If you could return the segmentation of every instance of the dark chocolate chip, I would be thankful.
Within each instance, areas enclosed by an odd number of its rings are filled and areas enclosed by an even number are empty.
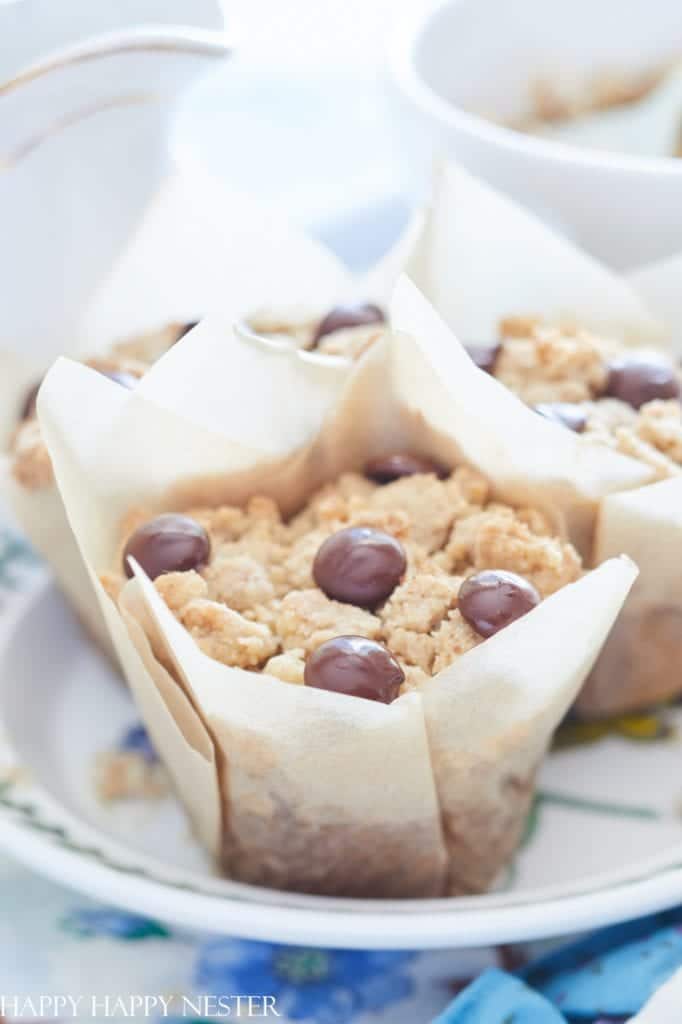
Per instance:
[[[540,403],[532,407],[534,411],[546,418],[577,433],[583,432],[587,422],[587,414],[584,408],[576,403],[560,402]]]
[[[374,458],[365,465],[364,472],[368,478],[380,484],[386,484],[403,477],[411,476],[417,474],[435,474],[442,479],[448,475],[448,469],[425,457],[415,456],[408,453],[400,452]]]
[[[199,569],[207,563],[210,556],[210,541],[205,529],[192,518],[178,514],[162,514],[139,527],[129,538],[124,550],[123,565],[126,576],[131,577],[133,573],[128,561],[129,557],[133,557],[152,580],[165,573],[176,571],[180,572]]]
[[[304,683],[309,686],[389,704],[398,697],[401,684],[405,681],[404,673],[398,662],[388,649],[380,643],[358,636],[342,636],[331,639],[320,646],[307,660],[304,672]]]
[[[458,599],[458,607],[462,616],[476,632],[483,637],[489,637],[536,607],[540,601],[540,596],[534,586],[526,579],[513,573],[501,570],[485,570],[467,578],[460,588]]]
[[[674,399],[680,397],[680,383],[672,363],[666,358],[655,353],[633,353],[609,364],[609,373],[604,395],[618,399],[637,409],[647,402],[657,399]]]
[[[406,569],[406,555],[402,546],[392,535],[367,527],[349,527],[336,532],[324,541],[318,551],[313,564],[313,576],[320,589],[332,599],[366,608],[373,608],[389,596],[402,579]]]
[[[494,370],[497,357],[502,346],[498,343],[490,344],[469,344],[465,345],[465,349],[474,363],[481,369],[488,373],[492,374]]]
[[[359,304],[338,306],[329,311],[319,324],[313,338],[312,344],[314,348],[323,337],[338,330],[373,324],[385,323],[385,313],[377,306],[373,304]]]

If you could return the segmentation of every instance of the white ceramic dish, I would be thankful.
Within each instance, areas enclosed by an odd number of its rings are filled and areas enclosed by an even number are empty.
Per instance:
[[[415,3],[397,27],[389,51],[391,71],[402,94],[425,131],[421,150],[446,147],[470,170],[565,228],[579,243],[606,262],[621,268],[666,257],[679,248],[682,237],[682,161],[602,153],[523,135],[487,120],[477,113],[503,118],[519,114],[526,106],[529,88],[536,75],[583,75],[591,69],[635,70],[655,66],[663,59],[682,54],[682,20],[677,0],[629,0],[626,13],[620,0],[577,0],[548,3],[543,0],[438,0],[428,5]]]
[[[143,25],[160,27],[183,25],[202,29],[223,30],[224,19],[219,0],[118,0],[114,3],[94,3],[90,0],[14,0],[0,0],[0,36],[4,44],[0,51],[0,81],[6,80],[22,68],[49,53],[94,35]]]
[[[36,359],[48,335],[46,359],[69,347],[78,316],[94,287],[110,268],[137,225],[145,207],[169,172],[171,122],[178,98],[200,75],[231,52],[223,32],[190,26],[149,25],[109,31],[38,54],[33,61],[0,82],[0,203],[4,233],[13,243],[0,248],[0,274],[8,300],[0,338],[0,347],[32,353]],[[0,38],[11,47],[23,47],[27,28],[20,16],[12,20],[0,6]],[[8,11],[25,12],[24,0],[18,0]],[[140,4],[140,16],[153,13],[146,0]],[[188,4],[173,3],[172,11],[184,6],[190,18]],[[203,0],[196,14],[207,14]]]
[[[4,579],[15,579],[13,596],[4,595],[0,627],[0,714],[7,734],[0,739],[0,847],[43,874],[97,898],[180,925],[254,938],[318,945],[367,948],[448,948],[557,935],[624,919],[677,903],[682,897],[682,821],[679,816],[681,741],[670,738],[649,744],[616,737],[552,754],[544,772],[533,834],[497,893],[457,900],[394,902],[336,900],[265,891],[214,876],[174,799],[103,806],[95,799],[92,762],[97,751],[111,748],[137,717],[128,693],[88,642],[41,569],[21,569],[21,547],[0,558]],[[671,711],[668,719],[682,723],[682,711]]]

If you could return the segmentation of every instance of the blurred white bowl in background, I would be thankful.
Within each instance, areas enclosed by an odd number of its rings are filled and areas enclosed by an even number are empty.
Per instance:
[[[193,1],[167,3],[169,13],[188,15],[190,27],[160,25],[120,28],[44,52],[0,82],[0,217],[5,245],[0,246],[0,278],[3,283],[3,321],[0,330],[0,349],[28,350],[46,360],[67,347],[78,317],[95,285],[111,266],[138,223],[143,209],[171,165],[169,120],[178,98],[206,67],[229,52],[223,32],[193,27]],[[33,22],[24,16],[46,6],[39,0],[18,0],[0,7],[0,36],[4,49],[28,52]],[[198,0],[197,13],[222,29],[222,17],[218,3]],[[75,16],[86,7],[104,11],[115,5],[107,3],[60,2],[53,5]],[[144,16],[161,7],[153,0],[140,0],[135,9]],[[131,13],[132,3],[117,4],[117,14]],[[47,46],[49,34],[46,27],[41,42]]]
[[[647,70],[682,54],[682,13],[678,0],[553,0],[441,0],[433,6],[415,5],[398,26],[390,42],[389,58],[392,74],[417,121],[422,152],[447,148],[464,166],[554,222],[599,258],[620,269],[671,255],[682,245],[682,159],[637,157],[589,150],[526,135],[485,119],[488,114],[499,121],[519,116],[527,107],[533,82],[539,77],[581,77],[593,71]]]
[[[223,17],[219,0],[0,0],[0,82],[10,78],[26,65],[45,56],[51,51],[70,45],[93,35],[141,25],[183,25],[207,29],[222,29]]]

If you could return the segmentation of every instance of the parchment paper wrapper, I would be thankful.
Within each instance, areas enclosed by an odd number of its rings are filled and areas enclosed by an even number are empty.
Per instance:
[[[266,302],[271,306],[300,306],[325,311],[337,302],[356,296],[384,302],[397,271],[395,254],[373,268],[366,281],[353,278],[327,250],[248,197],[225,190],[206,174],[196,170],[168,177],[154,197],[123,254],[98,285],[80,315],[75,333],[63,334],[59,323],[32,343],[30,356],[11,347],[11,339],[0,339],[0,441],[5,452],[27,392],[57,355],[65,353],[86,357],[108,352],[114,342],[176,322],[187,322],[215,313],[215,332],[222,332],[225,348],[233,344],[232,321]],[[56,491],[52,485],[31,489],[17,483],[11,475],[11,457],[0,457],[0,492],[5,494],[20,526],[52,567],[55,577],[93,637],[111,654],[110,642]],[[287,439],[296,425],[313,430],[344,380],[348,365],[342,359],[320,359],[302,354],[300,358],[320,387],[320,401],[297,407],[274,401],[269,380],[254,380],[252,408],[264,407],[263,425],[267,450],[270,438]],[[225,407],[233,390],[246,388],[246,372],[236,355],[227,375],[219,381],[214,400]],[[159,369],[170,395],[174,386],[184,389],[188,384],[173,372],[173,353],[169,355],[169,372]],[[68,251],[69,239],[64,239],[65,257],[77,262],[82,254]],[[204,384],[212,380],[212,372],[198,363]],[[286,368],[295,379],[297,361],[290,361]],[[280,429],[273,422],[278,413],[283,417]],[[242,360],[250,350],[241,348]]]
[[[81,365],[61,359],[49,373],[39,399],[39,412],[66,507],[134,695],[201,836],[231,877],[272,887],[346,896],[409,897],[478,891],[490,884],[516,847],[533,791],[533,778],[555,727],[573,700],[615,619],[637,570],[628,560],[614,559],[547,599],[542,605],[459,660],[423,687],[387,705],[281,682],[272,677],[227,667],[205,656],[174,618],[138,566],[115,608],[97,581],[97,573],[115,564],[120,517],[135,503],[174,509],[198,502],[238,502],[255,493],[272,495],[287,513],[300,507],[314,488],[379,453],[406,447],[454,465],[470,458],[506,492],[506,449],[497,442],[499,422],[481,422],[460,439],[457,429],[466,418],[467,390],[490,384],[477,372],[453,373],[464,354],[452,343],[444,349],[453,361],[435,362],[440,340],[389,334],[357,364],[316,436],[301,447],[290,434],[288,451],[274,438],[265,457],[251,446],[253,409],[237,389],[223,428],[216,405],[208,425],[201,391],[193,386],[157,403],[151,374],[145,394],[126,392]],[[292,378],[281,355],[259,348],[259,372],[284,401]],[[435,325],[433,313],[409,282],[402,283],[397,298],[423,330]],[[234,358],[204,324],[205,350],[215,377],[232,372]],[[192,379],[195,348],[184,343],[175,352],[175,372]],[[318,400],[318,382],[300,378],[294,401]],[[522,480],[513,477],[514,492],[520,496]]]
[[[665,260],[642,266],[629,274],[627,280],[631,287],[646,302],[647,306],[665,326],[670,338],[670,347],[677,357],[682,356],[682,335],[679,330],[682,325],[682,291],[679,286],[682,275],[682,251]]]
[[[569,321],[640,344],[665,342],[666,331],[629,283],[553,231],[539,218],[450,162],[437,168],[432,199],[424,214],[423,230],[417,236],[404,269],[464,343],[496,339],[500,318],[516,314],[534,314],[553,322]]]
[[[639,578],[606,646],[579,699],[578,709],[587,716],[616,713],[641,706],[645,700],[651,704],[672,698],[682,691],[682,582],[678,568],[682,554],[682,478],[673,478],[642,488],[605,497],[599,509],[593,559],[597,563],[617,552],[627,551],[641,569]]]
[[[682,256],[638,270],[627,279],[616,276],[532,215],[451,164],[439,170],[432,207],[424,213],[424,226],[407,260],[408,271],[463,343],[495,340],[500,319],[510,315],[538,315],[553,323],[576,323],[633,344],[678,350],[682,333],[682,304],[679,286]],[[610,554],[625,551],[639,564],[640,575],[626,609],[577,707],[593,717],[642,707],[682,692],[682,631],[675,627],[682,613],[682,601],[677,568],[682,557],[682,540],[673,503],[664,499],[679,485],[659,485],[645,465],[604,447],[597,456],[594,443],[574,435],[567,459],[565,430],[531,412],[523,443],[512,446],[519,471],[531,474],[541,487],[549,485],[565,515],[568,531],[592,565]],[[492,396],[497,383],[491,380],[485,416],[494,405],[508,417],[517,399]],[[586,480],[583,460],[589,460],[592,471]],[[636,493],[616,497],[616,493],[636,488]]]

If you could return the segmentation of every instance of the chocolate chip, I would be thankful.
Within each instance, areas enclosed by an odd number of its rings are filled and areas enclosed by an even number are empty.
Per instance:
[[[634,353],[608,364],[609,373],[605,391],[606,395],[620,400],[637,409],[647,402],[657,399],[671,399],[678,398],[680,394],[680,384],[674,368],[669,360],[654,353]]]
[[[319,324],[313,338],[312,345],[315,348],[323,337],[338,330],[385,322],[385,315],[379,307],[373,304],[359,304],[338,306],[329,311]]]
[[[207,563],[210,556],[210,543],[208,535],[202,526],[190,517],[178,514],[162,514],[139,527],[129,538],[124,550],[123,561],[124,571],[128,577],[134,575],[127,559],[132,556],[152,580],[162,574],[176,571],[180,572],[198,569]]]
[[[430,459],[400,452],[374,458],[365,465],[364,472],[368,478],[380,484],[386,484],[403,477],[419,474],[435,474],[442,479],[448,475],[448,470]]]
[[[392,535],[367,527],[350,527],[338,531],[325,540],[318,551],[313,564],[313,576],[317,584],[329,598],[365,608],[373,608],[387,598],[399,583],[406,570],[406,555],[402,546]]]
[[[26,395],[23,403],[21,407],[20,416],[21,421],[32,419],[36,415],[37,397],[43,380],[41,380],[30,388]]]
[[[513,573],[501,570],[485,570],[467,578],[460,588],[458,599],[458,607],[462,616],[477,633],[484,637],[489,637],[536,607],[540,601],[540,597],[535,587],[526,579]]]
[[[465,349],[474,363],[481,369],[488,373],[493,373],[497,357],[502,346],[498,343],[491,344],[471,344],[465,345]]]
[[[565,402],[555,402],[551,403],[541,403],[533,406],[534,411],[546,418],[577,433],[583,432],[587,422],[587,414],[584,408],[577,404]]]
[[[308,686],[389,704],[396,699],[405,676],[398,662],[388,649],[381,644],[360,636],[342,636],[331,639],[320,646],[307,660],[304,671],[304,682]]]

